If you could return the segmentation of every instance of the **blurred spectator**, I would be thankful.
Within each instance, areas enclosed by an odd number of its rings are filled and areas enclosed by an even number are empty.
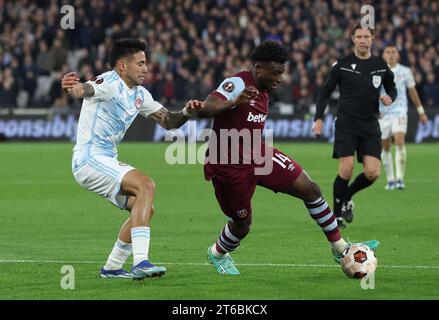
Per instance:
[[[439,106],[439,84],[436,80],[435,77],[435,73],[431,72],[427,74],[425,83],[423,86],[423,97],[424,105],[427,106]]]
[[[18,84],[14,77],[10,68],[6,68],[0,75],[0,106],[4,108],[13,108],[17,107]]]
[[[38,52],[36,63],[39,69],[39,73],[41,74],[48,75],[53,68],[54,64],[54,62],[49,52],[48,47],[45,41],[41,40],[39,43],[39,54]]]
[[[129,0],[113,0],[73,1],[76,17],[75,30],[62,30],[59,25],[60,9],[66,2],[62,0],[33,1],[23,0],[0,0],[0,70],[4,79],[4,73],[10,74],[6,91],[2,82],[1,94],[11,101],[14,90],[18,90],[25,97],[19,106],[50,107],[59,96],[55,89],[59,73],[67,63],[68,69],[77,71],[84,80],[108,70],[108,53],[113,40],[123,37],[139,37],[146,41],[150,49],[149,77],[145,84],[151,91],[155,99],[164,101],[171,106],[191,98],[204,98],[218,86],[222,79],[249,66],[248,57],[253,48],[266,39],[281,41],[291,52],[291,65],[286,76],[287,82],[273,92],[273,102],[283,100],[306,112],[307,106],[314,103],[316,95],[332,64],[336,59],[351,52],[350,28],[361,20],[361,3],[353,1],[327,0],[233,0],[225,1],[179,0],[157,1]],[[418,89],[425,100],[424,105],[438,105],[437,90],[439,75],[439,3],[435,0],[396,0],[390,2],[380,1],[374,2],[376,17],[376,36],[373,52],[379,55],[387,43],[395,43],[400,51],[401,63],[410,66],[418,81]]]

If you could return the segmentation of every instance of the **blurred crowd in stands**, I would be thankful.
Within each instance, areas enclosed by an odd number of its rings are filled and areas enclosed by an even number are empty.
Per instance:
[[[60,78],[69,71],[76,71],[84,81],[109,69],[107,63],[107,56],[113,40],[125,37],[136,37],[144,40],[150,48],[149,76],[144,85],[149,89],[155,99],[169,106],[179,106],[184,101],[191,98],[204,99],[223,79],[250,66],[248,58],[253,48],[266,39],[281,41],[290,51],[291,57],[283,84],[272,93],[273,108],[286,109],[293,106],[294,112],[309,112],[332,64],[337,58],[352,52],[350,37],[351,27],[361,21],[360,1],[320,0],[212,0],[208,1],[196,0],[82,0],[60,1],[55,0],[19,1],[0,0],[0,108],[78,108],[80,103],[71,100],[60,89]],[[374,54],[381,55],[383,47],[389,43],[395,43],[401,54],[401,63],[410,66],[415,76],[418,91],[425,106],[439,106],[439,2],[435,0],[363,1],[374,6],[376,37],[373,50]],[[63,30],[60,25],[62,5],[71,4],[75,10],[75,28]]]

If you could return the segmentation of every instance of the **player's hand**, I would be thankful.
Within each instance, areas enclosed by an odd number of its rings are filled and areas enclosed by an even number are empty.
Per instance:
[[[383,95],[385,96],[381,96],[379,100],[386,106],[390,106],[388,105],[392,104],[393,101],[392,100],[388,95]]]
[[[195,100],[189,100],[188,103],[187,101],[183,110],[183,114],[186,116],[190,117],[196,115],[196,113],[204,107],[204,105],[203,101]]]
[[[67,92],[70,93],[73,88],[76,84],[80,83],[80,79],[79,78],[76,74],[76,72],[72,72],[65,74],[62,79],[61,84],[62,89]]]
[[[323,125],[323,120],[321,119],[316,119],[314,123],[312,129],[313,133],[318,137],[320,136],[322,131]]]
[[[247,104],[250,100],[254,99],[259,93],[259,92],[256,87],[252,86],[249,86],[244,89],[239,96],[235,99],[234,104],[237,105]]]
[[[422,124],[426,124],[428,122],[428,118],[426,114],[425,113],[420,115],[419,116],[419,120]]]

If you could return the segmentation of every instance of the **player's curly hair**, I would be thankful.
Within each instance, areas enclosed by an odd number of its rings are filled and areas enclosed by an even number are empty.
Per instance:
[[[114,42],[109,55],[109,60],[110,66],[114,68],[118,60],[120,59],[136,53],[143,50],[148,57],[148,53],[146,45],[144,42],[137,39],[129,38],[125,38],[123,39],[119,39]]]
[[[285,47],[280,43],[275,41],[267,40],[262,43],[257,47],[255,48],[250,57],[252,61],[272,61],[280,63],[284,63],[290,60],[289,54]]]

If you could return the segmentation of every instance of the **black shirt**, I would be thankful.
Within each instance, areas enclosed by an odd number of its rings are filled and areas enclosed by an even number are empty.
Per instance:
[[[381,88],[383,84],[387,94],[395,101],[397,92],[394,81],[394,75],[385,61],[381,58],[373,56],[367,59],[360,59],[353,53],[340,59],[334,63],[324,86],[318,96],[316,113],[314,119],[323,119],[324,112],[330,96],[338,83],[339,86],[340,96],[337,107],[337,117],[354,120],[356,122],[376,122],[379,117],[379,100]]]

